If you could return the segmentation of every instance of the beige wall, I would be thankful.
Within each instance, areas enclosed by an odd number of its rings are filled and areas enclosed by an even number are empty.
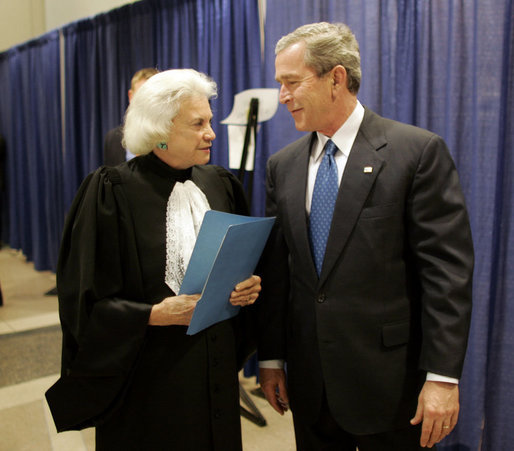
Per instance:
[[[46,24],[48,31],[62,26],[73,21],[95,15],[102,12],[105,12],[129,3],[133,3],[138,0],[42,0],[46,4],[45,8]]]
[[[48,31],[55,29],[74,21],[101,13],[138,0],[0,0],[0,52],[41,35]]]
[[[21,43],[41,34],[46,31],[45,27],[44,0],[0,0],[0,52],[14,45]]]

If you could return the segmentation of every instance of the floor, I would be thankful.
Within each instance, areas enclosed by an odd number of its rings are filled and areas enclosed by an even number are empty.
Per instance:
[[[5,247],[0,250],[0,283],[3,296],[3,304],[0,308],[0,451],[94,451],[94,429],[57,434],[43,394],[58,377],[60,353],[60,332],[56,296],[44,294],[55,288],[55,275],[50,272],[35,271],[32,264],[27,262],[21,253]],[[245,418],[241,418],[244,451],[287,451],[295,449],[292,421],[290,413],[281,416],[274,412],[264,399],[252,393],[258,388],[254,378],[245,378],[241,373],[239,381],[268,424],[259,426]]]

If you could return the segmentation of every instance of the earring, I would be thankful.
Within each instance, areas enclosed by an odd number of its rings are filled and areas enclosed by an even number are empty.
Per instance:
[[[167,150],[168,148],[167,144],[164,142],[162,142],[158,144],[158,148],[162,149],[163,150]]]

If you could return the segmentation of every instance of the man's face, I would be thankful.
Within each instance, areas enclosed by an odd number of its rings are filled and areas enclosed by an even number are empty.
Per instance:
[[[279,99],[281,103],[286,105],[294,120],[296,128],[301,131],[318,131],[323,133],[330,125],[333,120],[333,113],[331,109],[332,101],[332,83],[330,74],[318,77],[313,69],[306,66],[304,61],[305,45],[302,41],[287,47],[276,56],[275,65],[276,69],[275,78],[281,85]]]

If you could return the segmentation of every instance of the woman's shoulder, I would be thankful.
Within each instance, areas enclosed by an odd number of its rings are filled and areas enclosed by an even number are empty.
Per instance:
[[[207,164],[209,165],[201,165],[195,166],[196,169],[205,173],[211,173],[211,174],[220,176],[225,177],[230,177],[234,175],[231,172],[225,168],[221,166],[212,164]]]
[[[102,200],[105,202],[110,196],[113,190],[113,186],[121,183],[121,177],[120,173],[116,167],[101,166],[88,174],[82,181],[75,194],[73,202],[70,208],[72,210],[82,207],[89,204],[96,204]]]
[[[195,170],[200,171],[199,173],[205,174],[208,177],[214,177],[219,180],[224,188],[224,190],[230,200],[232,207],[232,211],[239,214],[248,214],[248,207],[243,186],[237,177],[229,170],[221,166],[209,164],[211,165],[195,166]]]

